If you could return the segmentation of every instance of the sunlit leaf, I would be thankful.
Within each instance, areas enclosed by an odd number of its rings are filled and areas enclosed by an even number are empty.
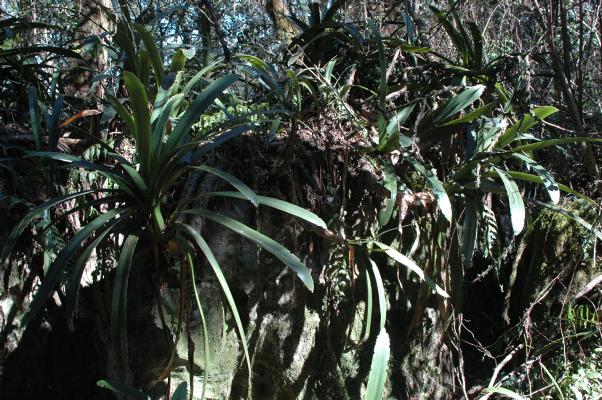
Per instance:
[[[184,214],[192,214],[202,216],[226,227],[246,238],[255,242],[261,247],[278,258],[295,272],[309,290],[313,292],[314,286],[313,279],[309,270],[303,263],[287,249],[279,243],[234,219],[205,209],[196,208],[183,211]]]
[[[382,400],[384,388],[387,376],[388,363],[390,354],[390,342],[389,337],[385,329],[383,327],[378,336],[376,341],[369,374],[365,400]]]
[[[370,241],[370,243],[373,243],[385,252],[388,256],[413,272],[422,280],[427,283],[430,288],[443,297],[447,298],[449,295],[442,288],[435,284],[431,278],[427,276],[421,268],[412,260],[391,247],[383,243],[376,241]]]
[[[522,196],[514,180],[503,171],[496,167],[492,167],[502,181],[508,197],[510,210],[511,219],[514,235],[517,235],[521,233],[524,227],[525,221],[525,208]]]

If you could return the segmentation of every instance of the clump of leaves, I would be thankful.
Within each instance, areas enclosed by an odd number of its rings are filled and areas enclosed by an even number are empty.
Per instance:
[[[111,103],[123,121],[135,144],[134,160],[130,161],[105,143],[100,143],[113,161],[112,166],[88,161],[83,158],[54,151],[32,151],[25,156],[50,160],[63,168],[84,169],[103,177],[110,185],[57,196],[32,209],[11,232],[2,249],[1,260],[6,263],[13,247],[23,231],[40,216],[57,206],[74,199],[80,202],[78,206],[67,211],[65,215],[103,205],[106,210],[94,218],[70,238],[49,266],[22,322],[26,324],[39,313],[67,275],[65,310],[70,320],[76,307],[78,290],[86,262],[94,250],[104,241],[122,236],[113,289],[111,313],[111,336],[113,349],[121,365],[123,378],[128,360],[126,311],[128,284],[132,260],[142,248],[152,248],[155,255],[166,254],[179,261],[182,286],[180,290],[187,290],[188,282],[193,282],[199,261],[204,258],[215,275],[232,310],[249,370],[250,362],[244,329],[230,289],[218,263],[204,237],[180,217],[187,215],[195,215],[212,221],[232,230],[271,253],[293,270],[309,290],[313,290],[313,279],[307,267],[281,244],[234,219],[204,208],[195,208],[190,201],[173,208],[167,207],[167,197],[176,183],[192,171],[199,170],[219,177],[234,187],[237,191],[206,193],[206,196],[234,198],[249,201],[256,206],[263,205],[288,213],[324,228],[326,223],[309,211],[280,200],[256,195],[247,185],[229,174],[205,164],[196,165],[202,156],[227,140],[248,130],[249,126],[243,125],[222,131],[204,131],[192,139],[190,129],[216,100],[239,79],[239,75],[227,75],[213,81],[186,107],[185,98],[200,75],[195,76],[181,92],[177,90],[183,64],[171,73],[165,73],[162,62],[144,30],[139,28],[139,32],[150,52],[158,86],[156,94],[150,92],[136,73],[126,70],[122,76],[129,95],[126,105],[115,98],[110,98]],[[207,330],[201,303],[193,283],[196,302],[201,316],[205,339]],[[148,106],[154,96],[152,110]]]

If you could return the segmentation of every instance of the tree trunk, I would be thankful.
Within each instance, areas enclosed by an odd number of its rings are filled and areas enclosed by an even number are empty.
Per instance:
[[[96,96],[96,102],[103,98],[103,90],[99,82],[91,82],[94,77],[105,72],[109,63],[108,53],[103,44],[107,33],[111,31],[113,26],[110,16],[112,12],[112,0],[79,0],[77,5],[80,11],[80,22],[77,28],[76,38],[84,43],[81,54],[83,59],[75,63],[66,79],[66,94],[74,96],[89,102]],[[80,70],[84,68],[84,73]]]
[[[265,8],[273,24],[273,26],[276,36],[279,40],[283,41],[283,45],[288,45],[293,36],[296,34],[296,30],[289,20],[285,16],[289,14],[288,8],[283,0],[266,0],[265,4]]]

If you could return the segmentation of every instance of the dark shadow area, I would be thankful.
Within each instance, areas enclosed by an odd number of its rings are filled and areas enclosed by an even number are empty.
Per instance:
[[[50,312],[52,323],[45,321],[41,323],[39,319],[29,325],[18,348],[6,359],[0,391],[0,398],[4,400],[53,399],[76,400],[93,400],[105,398],[95,383],[104,377],[104,360],[96,351],[94,341],[94,324],[89,321],[80,321],[75,333],[69,331],[66,321],[58,309],[54,308]]]

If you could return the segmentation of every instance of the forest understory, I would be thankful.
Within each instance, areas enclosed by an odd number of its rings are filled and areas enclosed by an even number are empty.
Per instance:
[[[601,219],[602,101],[602,6],[594,1],[537,1],[450,2],[342,0],[320,1],[110,0],[1,0],[0,11],[0,399],[483,399],[602,399],[602,320]]]

